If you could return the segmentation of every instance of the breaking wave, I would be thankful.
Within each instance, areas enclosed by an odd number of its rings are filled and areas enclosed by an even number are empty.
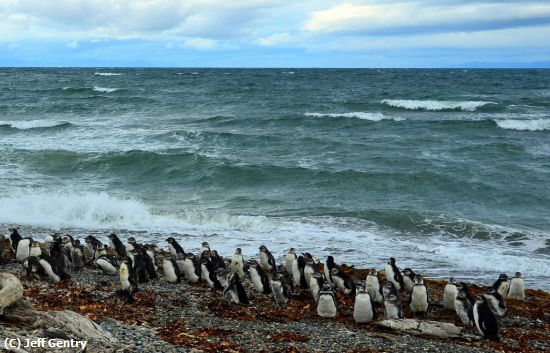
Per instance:
[[[411,110],[445,111],[448,110],[475,111],[482,106],[498,104],[493,102],[479,101],[452,101],[430,100],[400,100],[384,99],[380,103],[393,107]]]
[[[347,118],[355,118],[363,120],[375,121],[390,120],[400,121],[400,118],[388,117],[381,113],[357,112],[350,112],[348,113],[306,113],[303,115],[310,117],[329,117],[336,118],[340,117]]]
[[[32,129],[51,128],[55,127],[68,126],[72,124],[66,121],[44,120],[31,120],[29,121],[0,121],[0,127],[4,126],[16,129],[23,130]]]
[[[526,131],[539,131],[550,130],[550,119],[521,120],[511,119],[507,119],[505,120],[494,120],[498,127],[505,129],[513,130]]]
[[[118,90],[118,88],[111,88],[96,86],[94,86],[93,89],[95,91],[105,93],[110,93],[114,92]]]

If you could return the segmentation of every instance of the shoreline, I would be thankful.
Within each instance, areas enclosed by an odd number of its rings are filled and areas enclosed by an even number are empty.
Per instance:
[[[507,300],[508,315],[499,321],[502,340],[498,343],[479,339],[475,329],[469,328],[463,338],[449,339],[415,336],[381,328],[374,322],[359,326],[352,319],[353,299],[337,294],[339,309],[336,319],[321,319],[317,315],[310,293],[303,293],[293,297],[283,310],[276,309],[270,296],[255,294],[246,281],[251,305],[228,304],[219,291],[212,289],[202,282],[198,284],[170,284],[160,278],[141,285],[133,304],[126,304],[124,298],[115,294],[120,287],[117,279],[88,266],[82,272],[73,272],[71,280],[53,285],[44,280],[30,279],[23,275],[22,266],[14,262],[13,254],[5,246],[0,271],[15,274],[24,286],[24,296],[38,310],[48,312],[60,310],[71,310],[98,323],[120,343],[120,347],[112,351],[175,352],[194,351],[215,352],[277,351],[284,352],[316,351],[383,352],[496,352],[541,352],[550,349],[550,294],[542,290],[526,289],[527,301]],[[445,281],[427,279],[430,296],[428,319],[463,326],[455,313],[443,310],[440,304]],[[364,279],[367,271],[343,265],[343,269],[357,279]],[[10,330],[21,334],[29,330],[24,327],[0,325],[0,333],[5,334]],[[475,285],[471,286],[474,293],[480,289]],[[378,307],[379,321],[382,314]],[[406,308],[405,317],[410,317]]]

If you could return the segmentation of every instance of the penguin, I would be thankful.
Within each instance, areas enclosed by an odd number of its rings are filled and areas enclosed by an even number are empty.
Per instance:
[[[471,326],[474,324],[473,315],[473,303],[468,297],[467,293],[461,283],[457,283],[456,287],[457,289],[457,294],[455,298],[455,310],[462,322],[466,326]]]
[[[230,274],[226,268],[221,267],[217,269],[216,273],[216,277],[218,281],[223,289],[227,288],[229,284],[228,279],[228,275]]]
[[[144,247],[145,251],[152,261],[153,269],[155,273],[158,272],[158,263],[162,264],[162,260],[161,262],[157,257],[158,250],[158,246],[154,244],[146,244]]]
[[[180,283],[181,281],[181,276],[178,265],[177,264],[173,257],[168,257],[170,258],[163,258],[162,260],[162,264],[164,276],[165,280],[170,283]]]
[[[333,256],[328,256],[323,269],[326,280],[331,286],[333,288],[336,286],[332,280],[332,276],[331,272],[333,268],[337,267],[337,265],[335,264]]]
[[[127,242],[126,246],[125,244],[126,253],[128,253],[132,250],[134,249],[137,244],[137,242],[135,238],[133,237],[128,237]]]
[[[211,250],[210,249],[209,243],[205,241],[206,242],[202,242],[201,247],[198,254],[198,258],[201,258],[203,254],[203,253],[208,252],[209,254]]]
[[[222,256],[220,256],[216,250],[212,250],[210,253],[210,260],[214,265],[216,269],[220,268],[221,267],[225,268],[226,266],[226,265]]]
[[[16,228],[11,228],[9,229],[11,232],[9,238],[12,249],[16,257],[17,262],[22,262],[26,258],[30,256],[31,245],[33,240],[30,237],[24,238],[21,236]]]
[[[488,304],[493,313],[498,317],[502,317],[506,315],[507,309],[502,295],[492,287],[487,287],[484,295],[483,296]]]
[[[353,317],[356,323],[360,324],[369,322],[373,320],[374,314],[374,307],[370,296],[364,286],[360,286],[356,294],[355,299],[354,306]]]
[[[290,248],[285,257],[285,266],[287,271],[291,273],[292,269],[293,262],[297,260],[297,257],[295,248]]]
[[[305,260],[305,264],[303,272],[304,272],[304,276],[309,289],[310,289],[311,277],[312,279],[313,274],[318,273],[319,273],[319,271],[318,264],[316,264],[312,256],[308,254],[304,256]]]
[[[112,255],[100,255],[95,261],[95,262],[98,267],[103,273],[104,274],[111,275],[115,275],[118,271],[118,266],[116,258]]]
[[[446,309],[451,310],[455,310],[455,299],[458,293],[457,284],[455,281],[453,277],[451,277],[446,285],[444,289],[443,298],[443,307]]]
[[[317,312],[320,317],[327,318],[332,318],[336,317],[337,313],[337,304],[334,292],[333,291],[328,283],[325,284],[322,289],[319,293],[318,297]]]
[[[62,241],[61,237],[57,236],[58,237],[54,237],[54,241],[51,244],[49,253],[51,258],[55,259],[55,260],[59,265],[65,269],[67,268],[65,259],[66,257],[65,253],[63,249]]]
[[[210,260],[210,256],[207,252],[203,252],[203,255],[201,259],[201,278],[206,281],[211,288],[223,289],[223,288],[217,278],[216,273],[217,268],[215,264]]]
[[[398,291],[399,291],[404,288],[404,284],[402,275],[395,263],[395,258],[391,257],[388,262],[388,263],[385,268],[385,270],[386,280],[391,281],[395,286],[397,290]]]
[[[168,242],[169,246],[169,250],[172,255],[175,256],[178,254],[182,254],[185,255],[185,252],[181,246],[173,237],[170,237],[165,240]]]
[[[93,263],[100,255],[101,254],[96,254],[97,250],[101,248],[103,248],[103,244],[98,239],[91,235],[89,235],[85,237],[85,245],[91,255],[91,256],[87,258],[89,259],[89,263]]]
[[[288,302],[290,298],[292,291],[292,287],[289,281],[289,279],[284,276],[281,272],[277,272],[269,281],[270,289],[273,295],[276,307],[280,309],[284,307]]]
[[[131,257],[124,257],[120,265],[119,270],[119,276],[122,288],[122,289],[127,295],[127,302],[133,302],[134,300],[132,294],[138,290],[138,283],[136,279],[136,275],[132,261]]]
[[[129,256],[126,251],[126,248],[116,234],[112,233],[108,236],[110,244],[110,247],[115,253],[119,258],[123,258],[127,256]]]
[[[237,274],[240,278],[244,278],[244,257],[243,257],[241,248],[236,248],[235,252],[231,260],[230,268],[232,273]]]
[[[412,291],[414,284],[414,279],[416,275],[413,270],[409,268],[405,268],[402,273],[404,288],[408,294]]]
[[[409,306],[411,310],[411,312],[415,314],[420,313],[427,313],[428,307],[428,292],[422,276],[417,274],[415,277],[415,282],[411,293]]]
[[[157,271],[154,260],[154,256],[150,256],[148,252],[146,251],[144,246],[140,244],[136,244],[134,250],[131,250],[135,252],[137,251],[145,269],[146,277],[147,280],[153,279],[157,279],[157,275],[156,271]]]
[[[39,257],[35,256],[29,256],[23,261],[22,265],[26,272],[27,276],[32,276],[30,275],[35,274],[40,277],[46,275],[46,273],[43,267],[40,263],[39,261]]]
[[[502,297],[506,298],[508,294],[510,283],[506,274],[500,274],[500,275],[496,282],[492,286]]]
[[[508,293],[508,298],[513,299],[525,300],[525,295],[524,284],[523,280],[522,275],[520,272],[516,272],[514,277],[511,281],[510,286]]]
[[[187,279],[186,273],[185,266],[186,255],[185,255],[181,253],[177,253],[176,255],[172,255],[178,266],[180,270],[180,272],[185,279]]]
[[[83,269],[84,267],[85,259],[84,255],[83,248],[80,244],[80,242],[78,239],[74,241],[73,247],[71,253],[71,260],[73,267],[74,271],[79,271]]]
[[[260,252],[259,254],[261,267],[265,270],[270,271],[276,270],[277,266],[274,257],[265,245],[261,245],[259,248]]]
[[[237,304],[250,304],[249,298],[241,281],[238,274],[231,274],[228,285],[224,290],[223,294],[225,298],[229,294],[232,301]]]
[[[133,270],[135,274],[137,283],[144,283],[148,282],[148,280],[152,278],[156,278],[156,274],[152,268],[152,264],[150,259],[148,255],[144,254],[139,247],[130,252],[128,257],[132,260]],[[150,276],[154,275],[154,277]],[[153,273],[150,272],[153,271]]]
[[[43,240],[46,249],[49,249],[50,247],[51,242],[53,242],[54,237],[50,234],[44,236],[44,242]]]
[[[41,265],[46,273],[54,283],[58,283],[65,280],[70,279],[70,275],[66,272],[64,267],[54,258],[45,254],[43,254],[38,257],[40,265]]]
[[[39,257],[42,253],[41,247],[39,242],[33,240],[31,243],[30,251],[29,252],[29,256]]]
[[[269,280],[266,274],[263,269],[255,260],[250,263],[250,267],[249,271],[252,283],[254,288],[257,293],[264,294],[270,294],[270,287]]]
[[[315,301],[315,303],[318,303],[318,296],[321,289],[323,288],[325,281],[322,274],[319,272],[314,272],[310,280],[310,290],[313,297]]]
[[[301,283],[307,284],[305,281],[305,277],[303,277],[303,269],[305,266],[305,259],[301,255],[297,257],[297,258],[292,264],[292,275],[293,281],[295,286],[304,288]]]
[[[476,296],[475,303],[473,309],[473,316],[475,325],[483,337],[495,341],[499,341],[498,329],[498,323],[497,319],[490,308],[486,297],[482,296]]]
[[[199,282],[201,277],[200,274],[200,268],[197,263],[196,259],[194,255],[190,253],[188,253],[185,258],[184,265],[185,276],[189,282],[193,283],[197,283]]]
[[[385,315],[385,319],[402,319],[403,315],[402,302],[396,287],[394,283],[390,281],[387,281],[383,288],[384,303],[385,309],[384,308]]]
[[[373,302],[378,303],[382,303],[383,301],[382,290],[382,286],[380,285],[379,272],[375,269],[370,269],[366,279],[366,285],[367,291],[369,295]]]
[[[356,289],[356,285],[350,276],[341,270],[335,267],[331,271],[332,279],[335,284],[336,288],[342,292],[347,295],[350,294],[355,297]]]

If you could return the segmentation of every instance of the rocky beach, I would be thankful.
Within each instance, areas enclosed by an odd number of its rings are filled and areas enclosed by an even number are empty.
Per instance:
[[[255,294],[249,280],[244,282],[251,301],[251,305],[239,305],[226,302],[220,290],[212,289],[205,283],[193,284],[171,284],[160,278],[141,285],[139,291],[134,294],[135,302],[128,304],[124,295],[119,295],[120,283],[116,277],[105,275],[92,265],[79,272],[72,272],[70,280],[56,284],[49,283],[47,279],[27,278],[21,265],[16,263],[6,238],[3,244],[0,271],[5,276],[14,275],[20,280],[23,291],[22,299],[4,309],[4,315],[0,316],[0,334],[1,338],[27,338],[48,337],[89,341],[85,352],[344,352],[544,352],[550,350],[550,294],[541,290],[526,289],[526,301],[507,300],[507,315],[499,320],[501,341],[495,342],[482,339],[475,328],[464,328],[455,312],[444,310],[441,304],[445,281],[427,280],[430,306],[427,317],[420,320],[404,319],[399,323],[383,321],[382,307],[377,308],[378,319],[364,325],[357,325],[352,318],[353,298],[337,293],[338,313],[336,319],[323,319],[318,317],[315,304],[310,293],[297,292],[284,309],[277,309],[271,296]],[[364,280],[368,271],[343,265],[343,269],[356,280]],[[52,349],[47,347],[12,351],[17,352],[48,352]],[[75,328],[81,321],[90,327],[93,332]],[[56,352],[75,352],[78,348],[55,348]],[[475,293],[480,292],[483,287],[472,284],[470,289]],[[412,317],[405,304],[405,318]]]

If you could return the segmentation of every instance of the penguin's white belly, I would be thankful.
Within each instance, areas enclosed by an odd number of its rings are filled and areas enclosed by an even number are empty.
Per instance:
[[[164,261],[163,262],[163,270],[166,281],[170,283],[176,283],[178,278],[175,272],[175,270],[171,262],[166,260]]]
[[[48,261],[41,259],[40,258],[39,262],[42,266],[47,274],[53,281],[55,283],[59,283],[61,279],[60,278],[53,270],[51,265]]]
[[[184,263],[184,268],[186,276],[186,277],[189,281],[193,283],[197,283],[199,281],[199,277],[196,275],[194,265],[190,259],[186,259]]]
[[[373,313],[371,304],[370,297],[367,293],[361,293],[357,295],[355,300],[353,316],[356,323],[363,323],[370,322],[373,318]]]
[[[395,275],[392,266],[388,264],[385,268],[385,273],[386,279],[393,283],[398,291],[401,289],[401,286],[398,281],[395,280]]]
[[[28,239],[21,239],[18,244],[16,251],[16,261],[21,262],[28,257],[29,257],[30,251],[30,240]]]
[[[294,261],[292,265],[292,274],[294,283],[296,286],[300,286],[300,281],[301,275],[298,264],[298,261]]]
[[[30,256],[35,256],[37,257],[41,255],[42,253],[41,249],[42,248],[33,246],[30,250]]]
[[[251,278],[255,291],[259,293],[263,293],[264,289],[263,290],[263,285],[261,281],[261,277],[260,276],[256,270],[251,268],[250,270],[250,274]]]
[[[508,296],[509,290],[509,286],[510,286],[509,282],[502,282],[497,291],[499,294],[505,298]]]
[[[377,278],[369,275],[366,280],[366,284],[368,295],[372,298],[374,302],[380,303],[384,300],[380,292],[380,286]]]
[[[319,316],[325,318],[334,318],[336,315],[337,310],[333,299],[332,296],[326,295],[322,295],[319,297],[319,301],[317,307],[317,311]]]
[[[523,279],[519,278],[515,278],[511,280],[510,288],[508,294],[508,298],[514,299],[525,300],[524,285]]]
[[[268,270],[272,267],[269,264],[268,257],[266,253],[262,252],[260,252],[260,261],[261,267],[267,270]]]
[[[451,284],[447,284],[445,287],[443,297],[443,305],[445,309],[455,310],[455,300],[458,293],[456,286],[456,285]]]
[[[309,289],[309,287],[312,275],[314,272],[313,268],[310,266],[306,265],[304,269],[304,276]]]
[[[170,244],[168,245],[169,249],[169,250],[171,254],[171,255],[176,256],[177,254],[177,252],[175,248]]]
[[[411,300],[410,307],[413,312],[426,312],[428,308],[428,304],[426,287],[422,286],[415,286],[411,295]]]
[[[243,267],[244,265],[242,261],[242,257],[240,256],[234,256],[232,259],[230,266],[231,271],[236,274],[239,275],[240,278],[244,278],[244,272]]]
[[[503,317],[506,313],[506,308],[500,308],[498,299],[493,296],[489,295],[485,295],[488,304],[492,312],[498,317]]]
[[[403,276],[404,287],[409,294],[412,290],[414,286],[414,283],[412,279],[411,281],[411,278],[407,276]]]
[[[459,300],[455,300],[455,310],[457,314],[461,320],[463,324],[469,326],[471,325],[471,321],[466,308],[464,307],[463,303]]]
[[[96,262],[97,266],[101,269],[103,273],[111,275],[115,275],[117,271],[117,268],[113,266],[110,262],[102,258],[100,258],[96,260]]]
[[[120,267],[119,271],[119,275],[121,283],[123,289],[129,289],[131,286],[129,279],[129,270],[126,264],[122,264]]]
[[[310,289],[313,297],[316,303],[318,303],[318,295],[320,291],[320,288],[317,280],[313,279],[310,283]]]
[[[210,278],[210,275],[208,270],[204,264],[201,264],[201,274],[202,274],[201,278],[202,278],[207,282],[210,287],[214,287],[214,284]]]
[[[478,309],[479,304],[476,303],[473,308],[473,314],[475,325],[478,330],[481,334],[483,337],[484,335],[484,333],[480,326],[479,316]]]
[[[285,259],[285,266],[288,272],[291,272],[292,270],[292,265],[295,260],[295,257],[292,255],[287,255]]]
[[[344,293],[347,294],[351,291],[350,290],[346,288],[344,282],[342,278],[338,277],[333,277],[333,279],[337,288]]]
[[[388,302],[386,302],[384,303],[385,307],[385,318],[389,320],[392,319],[399,319],[399,309],[395,304]]]

